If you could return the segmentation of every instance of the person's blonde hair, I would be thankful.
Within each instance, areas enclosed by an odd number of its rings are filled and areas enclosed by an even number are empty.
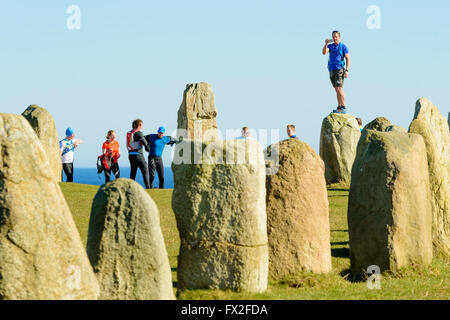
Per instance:
[[[113,130],[109,130],[107,133],[106,137],[108,140],[113,133],[115,134],[116,132]]]

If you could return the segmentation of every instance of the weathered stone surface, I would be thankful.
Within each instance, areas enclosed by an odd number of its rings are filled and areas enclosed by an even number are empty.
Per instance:
[[[23,116],[0,113],[0,299],[96,299],[99,291],[97,283],[68,206],[58,184],[50,171],[44,149],[30,125]]]
[[[385,128],[385,132],[395,132],[408,133],[408,131],[404,128],[397,125],[391,125]]]
[[[351,177],[351,169],[355,158],[357,145],[361,134],[358,123],[353,116],[346,114],[342,114],[332,113],[323,120],[321,131],[320,144],[320,154],[325,164],[325,175],[327,184],[338,183],[349,184]]]
[[[88,255],[99,283],[101,294],[99,298],[109,300],[169,300],[174,299],[170,267],[162,233],[160,228],[159,213],[155,203],[139,184],[129,179],[118,179],[101,187],[94,198],[89,224],[87,248]]]
[[[358,146],[358,153],[353,167],[348,209],[348,216],[351,268],[353,276],[357,278],[366,271],[369,266],[374,265],[379,266],[381,271],[398,269],[411,264],[420,265],[428,265],[432,259],[431,212],[428,172],[425,145],[421,136],[412,134],[393,132],[380,132],[373,130],[369,130],[361,139]]]
[[[177,136],[182,136],[186,139],[199,140],[206,142],[218,139],[218,134],[216,120],[217,112],[214,99],[214,95],[212,91],[211,86],[207,83],[201,82],[203,83],[189,84],[187,85],[183,95],[183,100],[178,112],[178,131]]]
[[[368,130],[374,130],[378,131],[383,132],[387,131],[387,128],[392,127],[392,125],[390,121],[387,118],[383,117],[378,117],[366,125],[363,129],[362,134],[363,134]]]
[[[194,143],[187,140],[176,146],[174,162],[172,166],[175,186],[172,199],[172,205],[176,218],[181,240],[180,252],[178,260],[178,290],[203,288],[226,289],[259,292],[266,290],[268,274],[268,256],[265,195],[265,167],[262,149],[258,142],[251,140],[232,140],[228,141],[217,141],[209,144],[197,143],[203,153],[203,163],[190,164],[191,157],[185,163],[177,163],[177,154],[192,150]]]
[[[450,137],[449,128],[444,116],[439,112],[438,108],[425,98],[417,100],[414,118],[408,132],[420,134],[424,139],[426,147],[432,199],[433,225],[433,243],[436,254],[450,255],[450,150]]]
[[[274,280],[299,271],[309,271],[317,273],[328,273],[331,269],[331,256],[328,200],[324,170],[324,164],[322,160],[308,144],[294,139],[289,139],[269,147],[270,150],[277,148],[279,155],[278,169],[276,174],[266,176],[267,205],[267,223],[269,246],[269,274]]]
[[[49,163],[50,173],[57,182],[61,181],[61,175],[62,167],[59,146],[59,139],[54,120],[51,114],[44,108],[34,105],[30,105],[22,114],[31,125],[38,137],[43,147]]]

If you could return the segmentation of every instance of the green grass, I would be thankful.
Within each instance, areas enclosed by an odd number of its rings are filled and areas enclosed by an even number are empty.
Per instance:
[[[214,290],[198,290],[186,291],[180,294],[179,299],[248,299],[252,300],[267,299],[303,299],[307,300],[312,299],[443,299],[448,300],[450,296],[450,259],[435,258],[430,266],[424,268],[410,267],[391,274],[385,273],[381,279],[381,290],[371,290],[367,288],[365,282],[351,282],[347,280],[349,265],[350,267],[348,237],[347,216],[348,189],[337,185],[329,186],[328,192],[330,207],[330,218],[331,240],[333,270],[329,274],[319,275],[306,273],[297,274],[278,282],[269,282],[268,290],[264,293],[260,294]],[[172,280],[176,282],[177,257],[179,249],[179,236],[174,215],[171,206],[172,190],[149,190],[148,192],[159,208],[161,221],[161,225],[172,271]],[[61,183],[61,187],[71,210],[82,239],[86,245],[88,224],[92,201],[98,188],[97,186]]]

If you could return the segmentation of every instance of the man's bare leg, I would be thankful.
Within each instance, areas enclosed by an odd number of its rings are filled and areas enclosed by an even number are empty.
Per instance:
[[[337,94],[338,106],[345,106],[345,95],[342,87],[335,87],[335,90]]]

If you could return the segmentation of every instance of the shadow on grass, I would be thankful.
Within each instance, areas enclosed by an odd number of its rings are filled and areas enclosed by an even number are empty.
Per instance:
[[[350,189],[335,188],[328,188],[328,191],[343,191],[348,192],[349,190]]]
[[[173,288],[177,288],[178,284],[178,282],[176,281],[172,281],[172,284]]]
[[[352,274],[351,269],[345,269],[340,272],[340,276],[345,280],[351,283],[357,283],[366,282],[367,280],[367,276],[366,274],[362,274],[359,276],[355,278]]]
[[[344,241],[342,242],[331,242],[331,246],[340,245],[348,245],[349,243],[348,241]]]
[[[334,230],[329,230],[332,232],[348,232],[348,230],[341,230],[338,229]]]
[[[333,257],[342,258],[349,258],[349,248],[332,248],[331,250],[331,254]]]

